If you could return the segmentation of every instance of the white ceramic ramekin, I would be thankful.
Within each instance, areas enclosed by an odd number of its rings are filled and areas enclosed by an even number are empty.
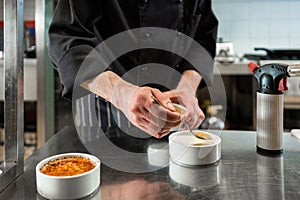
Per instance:
[[[195,137],[187,131],[177,131],[179,132],[172,133],[169,137],[169,149],[170,157],[172,161],[178,164],[185,165],[206,165],[214,163],[220,159],[221,155],[221,138],[213,133],[204,132],[208,134],[212,137],[212,141],[206,140],[200,140],[205,143],[211,143],[206,145],[196,146],[192,145],[193,143],[201,141]],[[200,130],[194,130],[198,131],[205,132]]]
[[[181,115],[184,115],[186,111],[186,108],[183,106],[179,104],[173,103],[173,107],[174,106],[176,110],[178,110]],[[183,123],[180,123],[178,126],[174,127],[170,130],[172,132],[182,130],[183,126]]]
[[[51,199],[77,199],[85,197],[89,195],[95,191],[99,187],[100,183],[100,167],[101,163],[99,159],[93,155],[81,153],[64,153],[66,154],[61,154],[46,158],[37,164],[36,169],[36,180],[37,190],[39,194],[46,198]],[[87,172],[80,174],[72,176],[52,176],[44,174],[40,170],[43,166],[51,161],[62,158],[66,158],[68,157],[80,157],[89,158],[92,162],[96,163],[96,167]]]
[[[158,142],[160,143],[156,143],[149,145],[148,150],[147,148],[148,161],[150,165],[160,167],[164,167],[169,165],[169,152],[168,143],[166,142]]]

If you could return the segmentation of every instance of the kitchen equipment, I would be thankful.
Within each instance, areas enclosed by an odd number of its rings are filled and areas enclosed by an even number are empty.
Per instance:
[[[298,76],[300,76],[300,64],[296,65],[289,65],[288,68],[288,72],[291,77]]]
[[[286,83],[287,77],[300,75],[299,74],[300,65],[272,64],[267,64],[259,67],[256,63],[250,62],[248,65],[250,71],[252,72],[258,83],[257,96],[257,151],[264,154],[271,155],[281,154],[283,150],[282,145],[283,121],[283,91],[286,91],[288,89]]]
[[[39,194],[46,198],[51,199],[77,199],[85,197],[91,194],[99,187],[100,183],[100,160],[96,157],[92,155],[88,154],[80,153],[64,153],[66,154],[61,154],[46,158],[37,164],[36,169],[36,178],[37,190]],[[44,165],[52,161],[63,158],[67,158],[70,157],[79,157],[88,158],[97,165],[91,170],[81,174],[70,176],[52,176],[44,174],[40,170]]]
[[[284,92],[284,126],[283,124],[284,130],[289,130],[297,128],[300,128],[300,76],[292,76],[287,79],[287,84],[288,90]],[[300,60],[261,60],[258,65],[262,65],[276,63],[283,63],[289,65],[300,64]]]
[[[182,119],[182,123],[187,127],[189,132],[196,137],[200,139],[210,140],[211,138],[210,136],[203,132],[196,132],[192,131],[190,127],[184,120],[185,119]],[[151,97],[155,102],[156,103],[161,106],[164,107],[156,98],[157,97],[152,96]]]
[[[254,50],[257,51],[265,51],[266,53],[266,55],[262,58],[260,59],[267,60],[278,60],[276,59],[285,60],[300,60],[300,50],[298,49],[272,49],[261,47],[255,47]]]
[[[222,63],[233,63],[234,61],[234,47],[232,42],[224,42],[222,38],[220,38],[216,44],[216,52],[215,61]]]
[[[291,61],[300,60],[300,49],[273,49],[262,47],[255,47],[254,50],[259,52],[257,53],[245,53],[243,56],[243,58],[245,58],[249,60],[255,61],[260,64],[262,65],[264,64],[259,61],[263,61],[280,60]],[[260,53],[260,52],[264,52],[265,53]]]
[[[206,132],[212,139],[210,140],[203,140],[192,136],[186,129],[185,131],[180,131],[173,133],[169,135],[169,149],[170,157],[171,161],[183,166],[188,166],[207,165],[212,164],[216,162],[220,159],[221,155],[221,138],[214,134]],[[196,130],[196,131],[204,132],[200,130]]]

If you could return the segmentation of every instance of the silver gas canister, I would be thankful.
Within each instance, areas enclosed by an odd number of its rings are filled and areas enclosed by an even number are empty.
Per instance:
[[[257,140],[256,144],[259,151],[267,150],[280,154],[283,149],[282,141],[283,125],[283,94],[266,94],[257,92]]]

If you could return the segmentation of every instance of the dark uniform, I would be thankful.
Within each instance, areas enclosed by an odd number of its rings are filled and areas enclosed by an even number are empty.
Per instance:
[[[213,59],[215,55],[215,48],[218,22],[211,9],[211,0],[92,0],[60,0],[58,4],[49,30],[50,44],[50,56],[53,64],[58,71],[63,90],[63,97],[71,98],[76,76],[82,63],[88,54],[99,44],[103,41],[121,32],[132,29],[142,27],[160,27],[174,30],[179,33],[183,33],[197,41],[208,53],[208,59]],[[188,69],[192,69],[197,70],[190,63],[178,56],[171,53],[156,49],[144,49],[130,52],[120,57],[106,69],[111,70],[121,76],[131,69],[142,64],[149,63],[160,63],[171,67],[180,73]],[[96,109],[104,112],[97,112],[102,122],[102,126],[110,126],[116,122],[111,122],[112,118],[107,110],[112,105],[100,98],[97,98]],[[212,66],[205,74],[201,74],[205,79],[205,84],[211,85],[212,79]],[[90,98],[85,98],[78,106],[83,105]],[[92,78],[93,76],[87,75],[84,79]],[[145,33],[148,38],[152,36],[149,34]],[[194,50],[187,53],[193,54]]]

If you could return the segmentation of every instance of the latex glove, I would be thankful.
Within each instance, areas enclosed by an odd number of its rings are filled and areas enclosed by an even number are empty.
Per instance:
[[[166,135],[170,132],[170,129],[180,124],[181,120],[180,114],[176,112],[173,106],[171,101],[168,96],[164,94],[157,89],[152,88],[148,87],[136,87],[131,87],[125,91],[121,92],[128,94],[125,96],[121,96],[117,95],[118,102],[116,104],[121,111],[123,112],[130,122],[142,130],[154,137],[160,138]],[[153,95],[163,106],[158,105],[151,97]]]
[[[163,93],[170,98],[172,102],[181,104],[186,107],[186,111],[183,117],[183,120],[187,123],[188,123],[191,128],[198,128],[205,118],[205,116],[203,112],[200,108],[198,104],[198,100],[197,98],[191,90],[185,89],[177,89],[169,91]],[[182,129],[187,130],[187,126]]]

